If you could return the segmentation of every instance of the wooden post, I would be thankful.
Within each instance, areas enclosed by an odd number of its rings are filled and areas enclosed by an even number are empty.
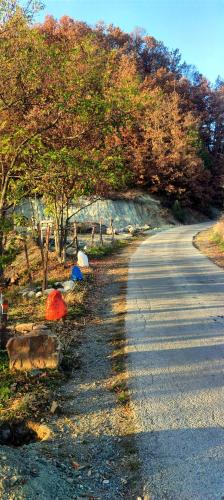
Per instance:
[[[40,249],[42,265],[42,266],[44,270],[44,259],[43,244],[41,238],[41,231],[40,224],[38,221],[37,225],[38,241],[38,245]]]
[[[24,236],[23,239],[24,249],[26,261],[27,268],[29,280],[30,283],[32,283],[32,276],[30,266],[28,251],[27,244],[26,236]]]
[[[91,240],[91,246],[95,245],[94,244],[95,230],[96,228],[94,223],[92,227]]]
[[[112,242],[114,242],[114,231],[113,224],[113,220],[114,219],[110,218],[110,226],[112,238]]]
[[[78,251],[78,243],[77,228],[77,224],[75,220],[74,225],[74,239],[76,250],[76,254]]]
[[[103,242],[102,227],[102,218],[100,218],[99,235],[100,233],[100,245],[103,246]]]
[[[45,249],[44,262],[44,268],[43,277],[42,290],[44,291],[47,287],[47,283],[48,265],[48,254],[49,246],[50,230],[50,226],[47,226],[46,235]]]

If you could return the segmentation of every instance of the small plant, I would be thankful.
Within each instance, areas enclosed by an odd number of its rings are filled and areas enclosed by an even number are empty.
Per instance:
[[[117,396],[117,401],[122,404],[126,404],[129,400],[129,395],[127,387],[125,381],[116,381],[111,387],[111,391],[115,393]]]
[[[184,223],[186,222],[186,212],[184,208],[181,205],[179,201],[180,200],[175,200],[175,201],[172,207],[172,212],[174,216],[179,222]]]
[[[86,250],[87,255],[92,258],[102,258],[104,257],[112,254],[124,246],[127,242],[118,240],[120,241],[113,241],[113,243],[109,245],[92,246]]]

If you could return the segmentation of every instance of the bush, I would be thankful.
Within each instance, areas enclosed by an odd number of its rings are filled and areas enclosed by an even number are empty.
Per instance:
[[[213,227],[213,231],[212,241],[220,245],[224,245],[224,218],[221,218]]]
[[[96,259],[105,257],[115,252],[121,248],[125,245],[125,242],[121,241],[113,241],[115,242],[109,245],[95,246],[93,246],[91,247],[86,250],[87,255],[91,258],[96,258]]]
[[[174,216],[179,222],[184,223],[186,222],[186,212],[185,210],[181,205],[179,201],[180,200],[176,200],[173,205],[172,208],[172,212]]]

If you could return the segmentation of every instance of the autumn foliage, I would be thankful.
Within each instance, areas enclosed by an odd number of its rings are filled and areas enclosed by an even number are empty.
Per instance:
[[[224,137],[224,83],[219,80],[214,88],[197,70],[182,63],[179,50],[169,51],[161,42],[139,30],[129,34],[112,25],[107,26],[101,23],[93,27],[65,16],[58,21],[48,16],[42,24],[35,25],[16,2],[4,1],[5,12],[0,11],[0,122],[1,195],[0,200],[0,256],[2,251],[6,221],[9,212],[24,196],[41,195],[52,210],[59,225],[58,207],[63,220],[64,209],[73,200],[82,195],[102,194],[107,195],[116,190],[123,190],[137,185],[161,196],[165,203],[172,205],[177,200],[183,206],[192,206],[207,211],[210,204],[222,205]]]

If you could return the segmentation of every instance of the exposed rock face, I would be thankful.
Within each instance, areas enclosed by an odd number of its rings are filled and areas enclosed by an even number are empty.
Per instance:
[[[18,336],[10,339],[7,343],[7,350],[9,357],[11,370],[18,370],[25,371],[44,368],[42,369],[50,368],[54,369],[58,367],[60,360],[60,345],[56,336],[48,335],[45,333],[40,333],[35,335],[30,334],[25,336]]]
[[[78,232],[91,232],[93,223],[95,224],[102,218],[103,226],[103,233],[109,224],[110,218],[112,218],[116,228],[119,229],[129,224],[134,225],[140,225],[148,224],[153,227],[165,225],[173,221],[173,217],[168,210],[162,208],[159,200],[155,197],[143,191],[137,190],[130,190],[128,193],[124,194],[118,199],[105,199],[99,200],[83,209],[73,217],[71,217],[70,222],[74,222],[75,219],[78,224]],[[17,208],[17,212],[21,212],[29,218],[33,213],[29,200],[24,200],[23,204]],[[44,204],[39,200],[32,200],[32,206],[37,204],[40,217],[44,219]],[[76,211],[79,206],[74,206],[69,209],[70,216]],[[88,199],[83,199],[83,205],[88,205]],[[97,233],[100,225],[96,224],[96,233]]]

